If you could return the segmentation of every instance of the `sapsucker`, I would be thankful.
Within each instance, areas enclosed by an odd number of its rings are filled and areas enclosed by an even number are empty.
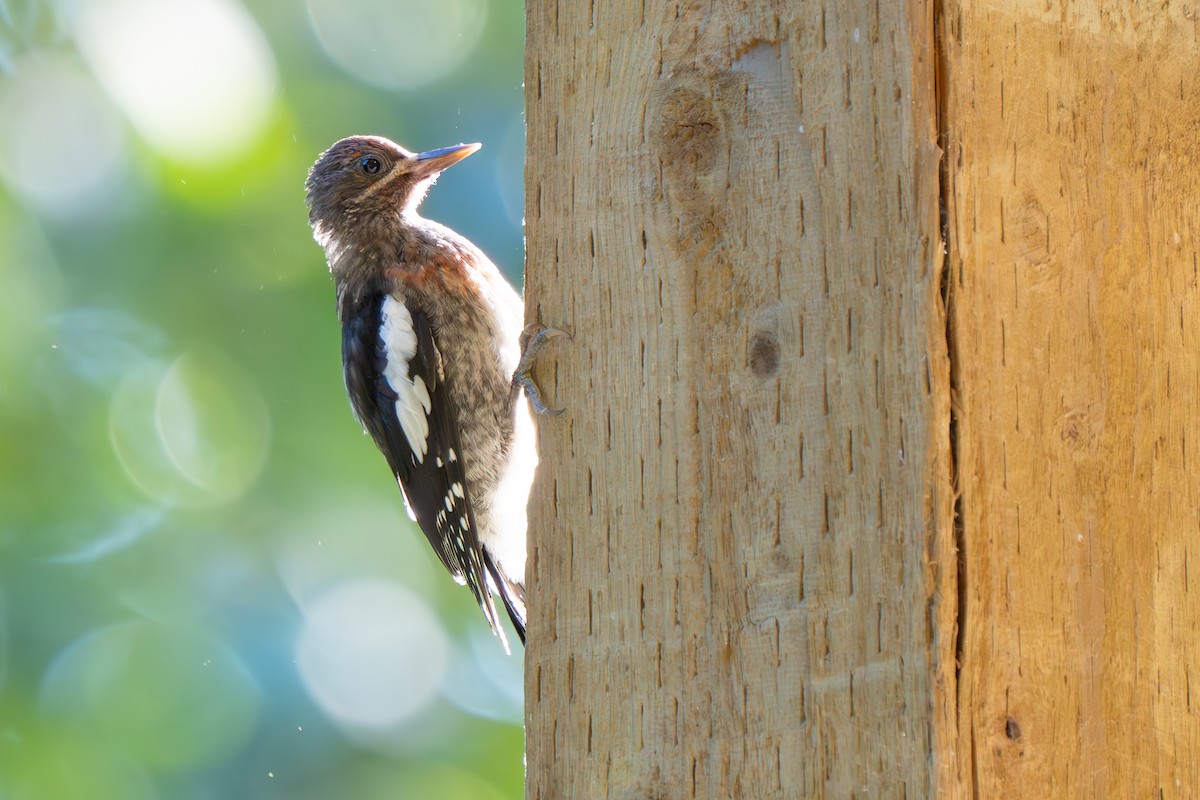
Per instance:
[[[354,136],[337,142],[320,156],[307,177],[307,200],[315,239],[324,249],[335,284],[337,312],[341,323],[344,378],[353,411],[384,455],[400,485],[408,510],[451,575],[469,587],[496,634],[505,639],[492,594],[498,595],[523,642],[525,627],[526,504],[537,458],[530,408],[549,414],[528,376],[529,363],[547,339],[563,332],[535,325],[523,330],[523,301],[494,265],[474,244],[445,226],[419,216],[417,208],[439,173],[479,149],[479,144],[463,144],[415,154],[380,136]]]

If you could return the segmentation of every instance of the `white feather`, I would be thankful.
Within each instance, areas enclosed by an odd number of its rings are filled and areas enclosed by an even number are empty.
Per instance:
[[[427,387],[420,376],[409,377],[409,368],[417,349],[417,339],[411,315],[405,305],[390,295],[384,298],[380,334],[386,354],[384,376],[397,397],[395,404],[395,413],[416,459],[420,464],[428,451],[429,419],[432,403]]]
[[[493,498],[490,516],[492,525],[481,531],[481,541],[498,560],[507,576],[522,583],[525,577],[526,549],[527,506],[531,484],[538,461],[535,429],[526,397],[522,396],[518,399],[515,418],[516,434],[510,456],[504,466]]]

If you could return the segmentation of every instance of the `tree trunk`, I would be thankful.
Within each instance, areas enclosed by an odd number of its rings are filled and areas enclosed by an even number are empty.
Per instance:
[[[959,748],[970,747],[977,797],[1016,797],[1038,786],[1058,797],[1195,797],[1200,793],[1199,592],[1189,589],[1199,561],[1200,474],[1200,289],[1197,279],[1200,166],[1200,49],[1195,5],[1115,3],[1044,4],[952,2],[945,16],[951,249],[950,268],[963,544],[962,677],[959,700]]]
[[[528,8],[528,293],[530,317],[574,329],[576,340],[543,365],[542,379],[568,413],[541,423],[543,463],[531,508],[531,622],[527,664],[528,798],[641,799],[851,797],[1191,797],[1200,792],[1200,726],[1195,708],[1200,592],[1189,591],[1199,546],[1200,218],[1200,37],[1196,10],[1174,4],[1000,2],[683,3],[531,3]],[[942,224],[949,253],[943,281]]]
[[[527,312],[530,318],[570,329],[576,337],[540,365],[539,379],[566,414],[540,421],[542,464],[531,505],[530,624],[526,665],[529,799],[604,798],[923,797],[933,793],[953,709],[955,584],[949,433],[949,378],[943,309],[932,16],[928,3],[654,2],[535,2],[527,4]]]

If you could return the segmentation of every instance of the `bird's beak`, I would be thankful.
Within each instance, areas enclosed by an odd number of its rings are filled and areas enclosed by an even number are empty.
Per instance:
[[[423,175],[434,175],[459,162],[480,149],[482,145],[478,143],[471,143],[467,144],[460,144],[422,152],[416,155],[417,166],[416,171]]]

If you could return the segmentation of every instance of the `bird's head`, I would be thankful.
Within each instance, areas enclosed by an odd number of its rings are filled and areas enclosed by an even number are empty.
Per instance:
[[[320,156],[308,175],[306,189],[311,224],[318,239],[330,236],[340,225],[365,215],[411,212],[416,208],[440,172],[481,148],[479,143],[460,144],[416,154],[381,136],[354,136],[338,141]]]

